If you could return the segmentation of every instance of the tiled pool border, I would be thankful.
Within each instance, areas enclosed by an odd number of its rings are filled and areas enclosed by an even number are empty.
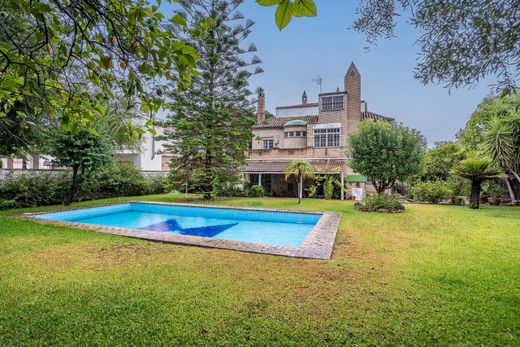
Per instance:
[[[138,201],[119,202],[102,206],[118,205],[125,203],[134,203],[176,206],[182,206],[260,211],[271,212],[284,212],[314,214],[321,214],[322,216],[304,241],[300,247],[289,247],[209,238],[197,236],[173,234],[165,232],[150,231],[127,228],[105,226],[72,222],[30,218],[39,222],[62,225],[91,230],[99,232],[160,242],[207,247],[276,255],[291,257],[321,259],[327,260],[331,258],[334,244],[340,221],[340,214],[331,212],[320,212],[278,209],[268,209],[249,207],[242,207],[196,204]],[[26,213],[20,216],[24,218],[34,217],[40,214],[46,214],[50,211],[32,213]],[[97,208],[101,206],[93,206],[79,209]],[[73,209],[55,211],[57,212],[69,211]]]

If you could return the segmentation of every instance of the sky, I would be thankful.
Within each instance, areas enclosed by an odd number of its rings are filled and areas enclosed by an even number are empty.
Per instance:
[[[257,55],[264,61],[261,65],[265,72],[250,78],[251,91],[261,86],[266,92],[266,109],[273,114],[276,106],[300,103],[303,90],[307,92],[309,102],[316,102],[320,87],[312,80],[319,74],[323,81],[323,92],[335,91],[337,87],[343,88],[343,78],[351,62],[355,63],[362,77],[362,99],[366,100],[370,111],[394,118],[399,122],[421,131],[427,138],[431,147],[435,141],[453,140],[458,130],[463,127],[479,103],[492,92],[494,79],[488,78],[472,88],[447,89],[439,85],[424,85],[412,77],[419,51],[414,43],[420,33],[406,22],[406,18],[401,18],[396,29],[396,39],[382,40],[367,50],[367,44],[363,35],[349,29],[356,18],[355,12],[358,1],[338,0],[316,0],[319,16],[310,18],[294,18],[286,28],[280,31],[275,24],[274,17],[275,7],[261,7],[252,0],[245,0],[240,9],[244,16],[256,22],[246,43],[252,42],[258,47]]]

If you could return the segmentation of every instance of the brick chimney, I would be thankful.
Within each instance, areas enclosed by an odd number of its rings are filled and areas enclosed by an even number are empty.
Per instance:
[[[345,76],[344,83],[344,87],[347,94],[347,133],[349,134],[356,131],[359,127],[359,123],[361,122],[361,76],[354,63],[352,62]]]
[[[308,101],[306,91],[304,91],[302,97],[302,105],[307,105]]]
[[[258,96],[257,115],[257,124],[259,124],[264,123],[265,119],[265,95],[263,90],[259,90],[258,92]]]

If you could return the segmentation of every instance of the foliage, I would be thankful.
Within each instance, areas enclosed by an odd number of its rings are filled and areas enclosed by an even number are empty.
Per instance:
[[[393,195],[381,194],[376,194],[374,195],[366,196],[361,203],[356,203],[357,209],[364,212],[375,212],[396,213],[401,212],[405,209],[404,205],[400,202],[398,197]]]
[[[317,15],[317,8],[314,0],[256,0],[257,3],[263,6],[277,6],[275,14],[275,20],[278,27],[281,30],[289,24],[293,17],[312,17]]]
[[[75,132],[65,132],[60,129],[56,129],[49,140],[48,149],[48,154],[54,157],[53,161],[58,166],[68,167],[72,169],[72,178],[71,185],[68,196],[65,200],[65,205],[70,205],[74,200],[74,195],[76,192],[82,176],[97,168],[106,164],[111,161],[113,147],[108,138],[104,136],[94,135],[86,130]]]
[[[142,173],[131,164],[127,163],[111,163],[98,168],[89,174],[82,184],[80,193],[80,197],[100,198],[118,196],[142,195],[151,193],[148,183]]]
[[[145,179],[147,183],[148,189],[147,194],[162,194],[167,192],[167,178],[166,176],[161,174],[156,174],[158,175],[154,175],[146,176]],[[137,195],[135,194],[131,193],[133,194],[131,195]]]
[[[245,49],[240,46],[249,34],[254,23],[250,20],[244,20],[237,8],[243,1],[211,0],[204,2],[195,2],[184,0],[179,2],[181,9],[178,13],[187,20],[190,31],[181,37],[200,52],[200,59],[197,64],[197,73],[193,78],[189,89],[171,94],[173,112],[162,125],[176,129],[166,136],[170,142],[167,148],[175,155],[170,165],[173,179],[180,182],[193,178],[200,183],[206,199],[210,199],[216,178],[222,182],[234,175],[245,161],[245,153],[252,138],[251,127],[254,123],[253,110],[249,99],[248,80],[251,75],[263,71],[258,67],[252,72],[247,69],[261,62],[257,56],[252,57],[249,63],[244,60],[245,56],[257,50],[254,44]],[[201,39],[197,29],[202,21],[210,23],[205,36]]]
[[[453,169],[452,173],[453,175],[467,179],[471,181],[470,208],[475,209],[479,208],[480,201],[481,185],[483,181],[500,178],[503,178],[502,171],[493,165],[492,161],[487,159],[474,158],[470,158],[462,161]]]
[[[40,174],[40,175],[24,173],[20,175],[8,174],[4,179],[0,180],[0,200],[4,201],[3,208],[22,207],[30,207],[35,206],[57,204],[62,202],[64,193],[70,182],[70,177],[67,173],[59,174]]]
[[[485,126],[493,117],[507,118],[513,110],[520,111],[520,92],[517,92],[510,96],[501,96],[499,95],[486,98],[481,102],[473,113],[463,129],[456,135],[461,144],[469,151],[477,151],[481,149],[484,139]]]
[[[507,118],[500,118],[496,116],[492,118],[486,123],[483,135],[483,141],[484,149],[497,165],[514,174],[520,183],[520,110],[512,110]]]
[[[324,198],[327,199],[331,199],[334,197],[334,193],[335,187],[341,189],[342,187],[341,181],[337,178],[337,175],[331,174],[321,174],[315,177],[315,182],[322,182],[323,186],[323,190]],[[343,187],[344,191],[347,191],[347,187],[345,186]]]
[[[297,179],[298,187],[298,202],[300,205],[302,199],[303,191],[303,181],[307,178],[314,178],[313,167],[305,160],[292,160],[285,170],[285,180],[288,180],[290,176],[294,175]]]
[[[451,142],[442,142],[440,143],[436,143],[436,147],[428,150],[424,158],[424,172],[421,177],[425,180],[446,180],[450,178],[450,173],[454,166],[464,159],[466,155],[463,149],[459,144]]]
[[[487,195],[494,198],[505,198],[507,197],[507,193],[503,186],[499,184],[495,181],[491,180],[492,181],[485,182],[482,186],[482,193],[483,195]]]
[[[413,197],[419,201],[426,201],[435,204],[443,200],[453,196],[453,191],[450,186],[448,182],[440,180],[432,181],[420,182],[414,185],[411,190]]]
[[[387,189],[392,188],[397,180],[404,181],[411,177],[420,173],[422,161],[426,145],[426,141],[423,135],[419,132],[399,124],[379,121],[367,120],[361,123],[359,130],[349,136],[349,155],[351,159],[350,164],[353,170],[363,175],[372,177],[376,190],[380,193]]]
[[[309,198],[313,198],[316,197],[317,193],[317,186],[315,185],[313,185],[307,188],[306,189],[307,194]]]
[[[238,174],[231,177],[227,177],[226,179],[222,181],[217,179],[214,183],[214,190],[213,192],[215,196],[224,197],[235,197],[244,195],[244,187],[245,183],[243,180],[243,174]]]
[[[186,22],[178,15],[168,19],[159,10],[159,5],[137,0],[109,0],[101,2],[52,0],[4,0],[2,4],[2,24],[0,28],[0,119],[15,108],[17,114],[24,122],[31,117],[59,116],[66,130],[73,131],[94,121],[105,113],[110,99],[126,99],[130,109],[137,103],[145,113],[158,111],[163,103],[162,95],[166,80],[171,80],[176,86],[187,87],[198,56],[194,48],[175,35],[170,27],[185,28]],[[30,109],[18,108],[16,103],[30,105]],[[157,85],[152,91],[144,85]]]
[[[248,195],[251,197],[261,197],[265,196],[265,191],[264,187],[254,184],[256,185],[252,185],[249,189]]]
[[[86,176],[74,198],[75,201],[122,196],[135,196],[149,194],[159,194],[165,192],[164,176],[160,175],[145,178],[141,172],[128,163],[112,163],[97,169]],[[71,182],[71,172],[49,173],[41,174],[25,173],[20,175],[10,174],[0,181],[0,208],[27,207],[50,205],[62,203]]]

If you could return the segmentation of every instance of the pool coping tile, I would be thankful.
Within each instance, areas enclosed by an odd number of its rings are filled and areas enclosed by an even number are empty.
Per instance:
[[[259,211],[270,212],[283,212],[317,214],[322,215],[300,247],[288,247],[257,243],[227,240],[188,235],[173,234],[165,232],[141,230],[129,228],[115,227],[64,221],[51,220],[40,218],[31,218],[41,214],[54,213],[49,211],[33,213],[23,213],[20,217],[39,222],[91,230],[98,232],[161,242],[233,250],[300,258],[306,258],[327,260],[331,258],[335,240],[341,217],[339,213],[328,212],[305,211],[282,209],[270,209],[250,207],[241,207],[213,205],[159,202],[143,201],[130,201],[122,203],[117,203],[100,206],[95,206],[81,209],[86,209],[132,203],[179,206]],[[74,209],[55,211],[62,212],[69,211]]]

